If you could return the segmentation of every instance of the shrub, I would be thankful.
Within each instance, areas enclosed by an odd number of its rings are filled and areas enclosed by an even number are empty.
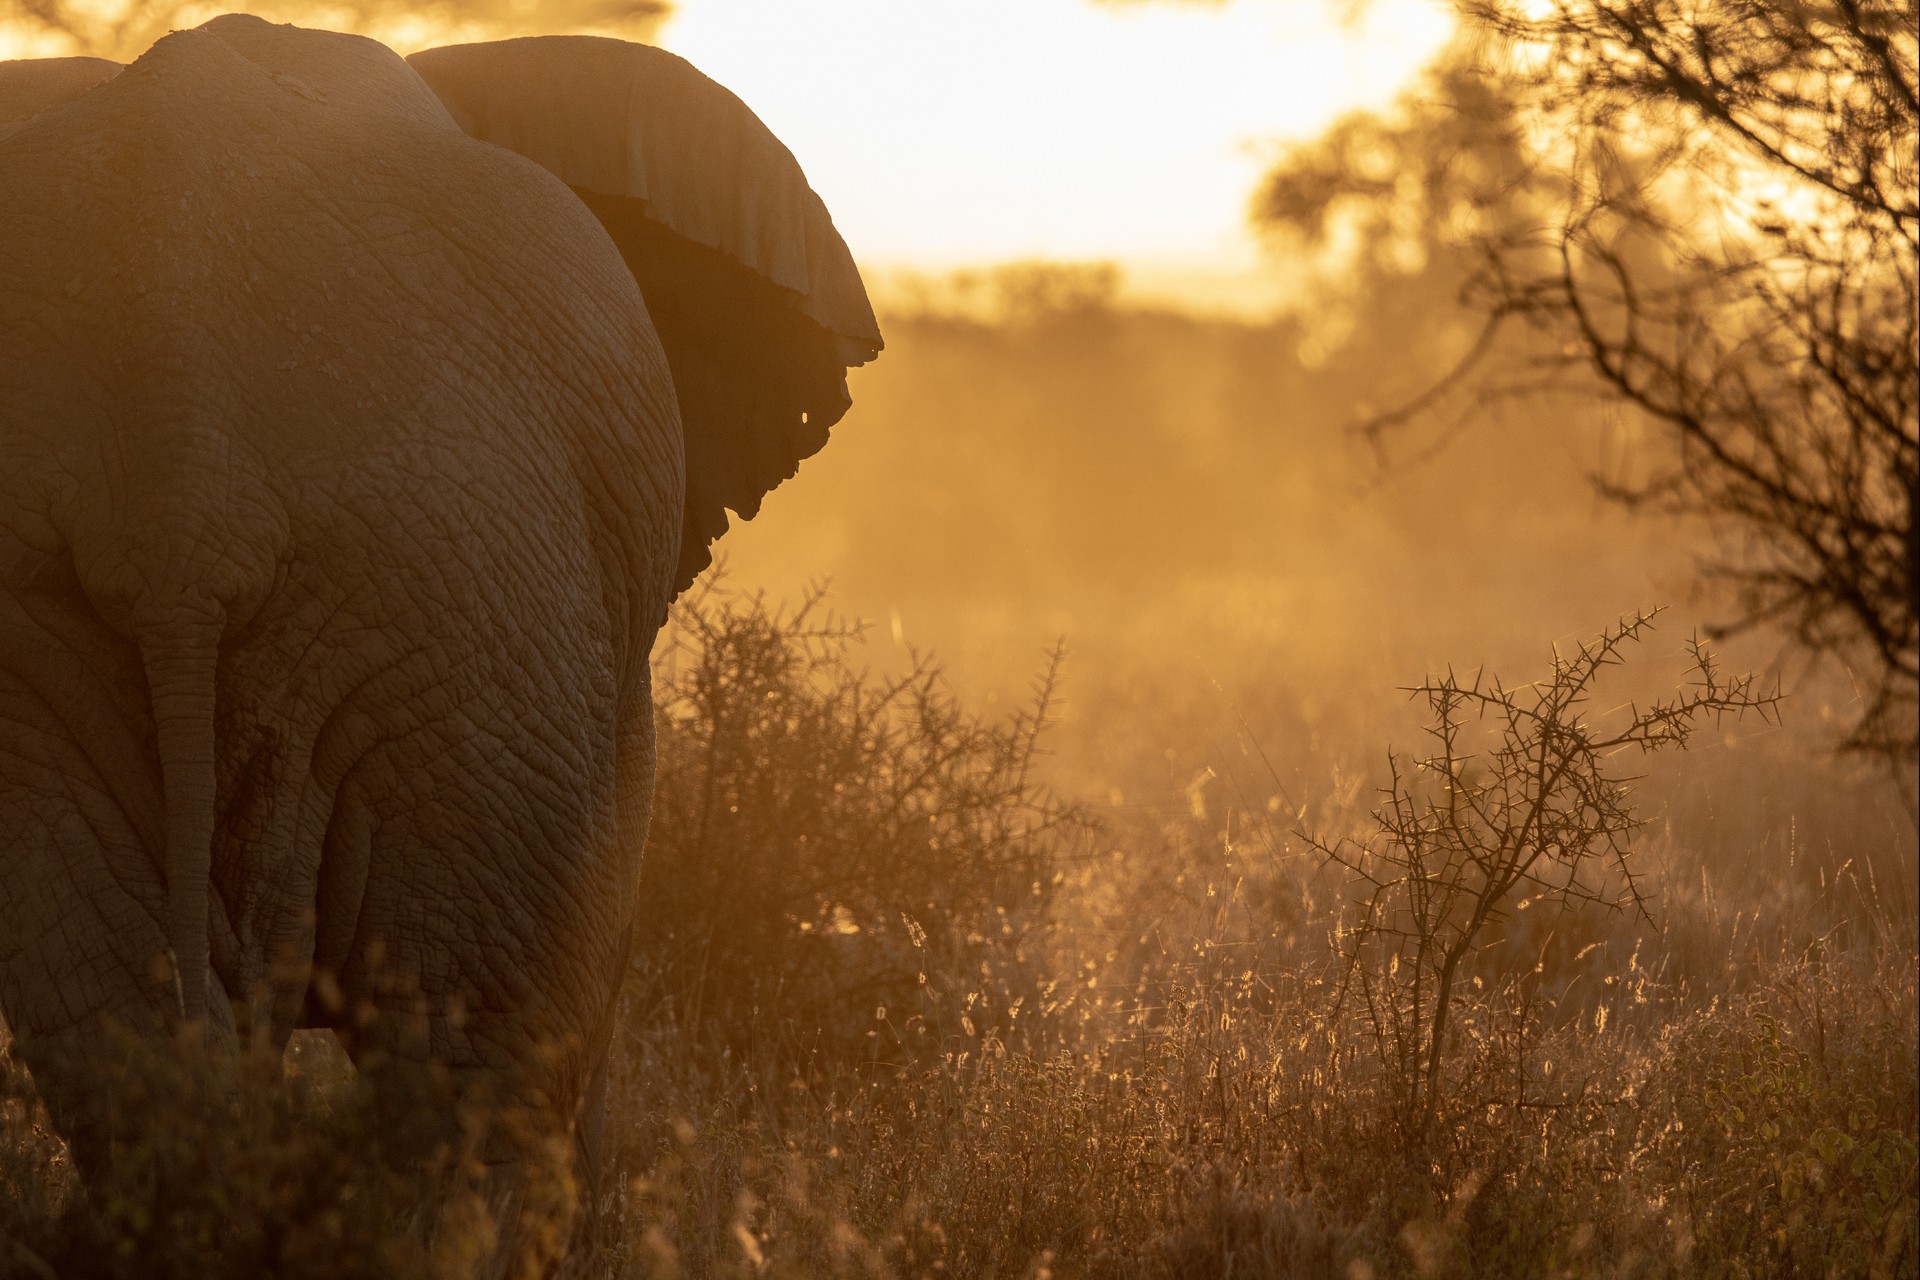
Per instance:
[[[1590,715],[1597,682],[1650,628],[1654,614],[1642,612],[1567,655],[1556,652],[1548,679],[1511,689],[1496,678],[1431,678],[1409,691],[1429,705],[1431,753],[1407,765],[1392,754],[1374,839],[1363,843],[1312,841],[1325,857],[1350,869],[1360,889],[1356,917],[1345,931],[1345,977],[1339,992],[1358,1001],[1396,1095],[1395,1107],[1403,1139],[1419,1154],[1451,1083],[1445,1073],[1458,991],[1475,976],[1473,963],[1512,913],[1529,909],[1561,915],[1581,906],[1647,912],[1631,861],[1630,840],[1642,823],[1629,800],[1629,782],[1616,761],[1684,747],[1699,725],[1749,713],[1776,716],[1779,695],[1759,693],[1753,676],[1727,679],[1699,640],[1689,642],[1692,680],[1675,694],[1642,707],[1631,702],[1607,718]],[[1530,996],[1518,992],[1519,1030],[1524,1034]],[[1522,1076],[1504,1096],[1523,1101],[1528,1082]]]
[[[791,1064],[926,1059],[1014,1030],[1042,959],[1038,934],[1064,847],[1086,819],[1042,788],[1033,769],[1058,670],[1058,653],[1037,682],[1033,705],[998,723],[962,708],[931,661],[915,655],[905,674],[881,679],[853,666],[861,629],[818,616],[817,597],[789,613],[711,587],[676,606],[667,640],[656,662],[658,778],[643,879],[630,1003],[641,1022],[665,1019],[734,1050],[776,1056]]]

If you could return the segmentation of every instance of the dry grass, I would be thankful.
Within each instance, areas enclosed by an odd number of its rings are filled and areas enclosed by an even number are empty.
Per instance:
[[[1141,1277],[1920,1275],[1920,1126],[1915,1094],[1919,1010],[1912,911],[1847,873],[1816,894],[1759,874],[1767,891],[1712,890],[1669,839],[1635,853],[1653,917],[1515,914],[1479,954],[1456,998],[1447,1070],[1426,1142],[1407,1142],[1402,1068],[1359,1008],[1337,1001],[1345,888],[1265,809],[1103,828],[1050,796],[1032,770],[1046,710],[984,719],[957,703],[931,668],[889,683],[861,673],[852,635],[742,598],[710,594],[689,611],[662,679],[661,834],[650,876],[677,924],[647,932],[615,1051],[616,1186],[595,1276]],[[269,1063],[214,1082],[153,1066],[133,1084],[153,1112],[183,1117],[129,1157],[112,1185],[83,1196],[15,1068],[0,1102],[0,1275],[467,1275],[495,1227],[472,1199],[423,1233],[401,1176],[376,1155],[394,1123],[315,1042],[302,1039],[285,1088]],[[695,874],[724,851],[734,877]]]
[[[1086,837],[1042,792],[1000,791],[1000,831],[1020,831],[1024,872],[1053,869],[1039,909],[1011,915],[984,893],[946,922],[985,941],[873,1013],[851,1005],[837,1031],[813,1026],[822,1006],[809,997],[737,1007],[746,1023],[693,1025],[633,1004],[621,1050],[623,1161],[631,1182],[605,1269],[612,1275],[1084,1276],[1913,1275],[1920,1269],[1920,1149],[1916,1149],[1916,985],[1912,915],[1851,874],[1815,894],[1762,874],[1751,893],[1717,892],[1668,838],[1635,857],[1652,918],[1585,911],[1519,913],[1494,931],[1462,994],[1432,1141],[1417,1151],[1406,1141],[1403,1073],[1361,1009],[1339,1004],[1341,882],[1285,844],[1269,813],[1216,815],[1211,839],[1199,817]],[[892,852],[843,885],[862,901],[915,886],[942,852],[895,836]],[[720,605],[705,617],[707,643],[734,633],[798,645],[756,605]],[[811,854],[770,823],[745,854],[804,877]],[[816,696],[787,685],[782,698],[842,697],[848,651],[839,649]],[[817,742],[792,741],[792,759],[818,758]],[[756,760],[789,758],[761,743]]]
[[[1190,1276],[1239,1275],[1914,1275],[1915,1261],[1914,979],[1910,953],[1778,961],[1738,992],[1682,998],[1643,979],[1621,987],[1622,1013],[1556,1027],[1524,1023],[1522,1010],[1490,1000],[1471,1009],[1465,1087],[1442,1119],[1446,1138],[1422,1165],[1407,1160],[1371,1041],[1321,1022],[1326,992],[1307,982],[1281,994],[1245,986],[1179,992],[1154,1026],[1036,1054],[992,1046],[923,1068],[850,1074],[832,1087],[771,1105],[682,1083],[671,1094],[693,1116],[622,1205],[627,1237],[610,1264],[613,1274],[773,1274]],[[1523,1101],[1510,1088],[1523,1073],[1535,1088]]]
[[[219,1280],[259,1277],[391,1276],[398,1280],[433,1280],[470,1275],[497,1231],[476,1159],[479,1129],[469,1124],[468,1142],[422,1173],[387,1160],[393,1141],[429,1112],[431,1081],[399,1098],[372,1096],[339,1054],[304,1038],[296,1052],[211,1063],[173,1046],[135,1043],[101,1047],[113,1077],[96,1082],[123,1107],[159,1118],[137,1143],[120,1143],[109,1180],[83,1187],[19,1066],[6,1059],[0,1095],[0,1276],[127,1278],[199,1276]],[[429,1185],[446,1191],[442,1210],[430,1225],[421,1217],[422,1190]]]

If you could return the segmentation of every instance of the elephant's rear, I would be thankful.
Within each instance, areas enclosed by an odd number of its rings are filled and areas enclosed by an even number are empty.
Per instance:
[[[279,1035],[302,1009],[350,1022],[370,1008],[389,1046],[487,1070],[515,1066],[545,1036],[584,1067],[617,963],[633,863],[612,822],[621,798],[620,758],[645,755],[645,648],[668,593],[678,522],[676,419],[644,308],[609,244],[559,183],[456,132],[397,58],[331,82],[326,58],[304,78],[262,67],[211,34],[176,35],[110,83],[0,139],[0,584],[0,1004],[55,1105],[63,1102],[62,1061],[110,1021],[153,1033],[179,1008],[168,957],[169,805],[149,661],[152,636],[180,620],[215,623],[217,830],[204,854],[211,877],[209,1014],[221,1024],[249,1000]],[[316,1008],[299,978],[317,959],[348,999]]]

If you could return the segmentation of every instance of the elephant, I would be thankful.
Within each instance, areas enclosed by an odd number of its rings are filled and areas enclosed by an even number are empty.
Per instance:
[[[211,1052],[256,1037],[281,1047],[298,1027],[332,1027],[353,1058],[429,1065],[472,1095],[536,1115],[566,1142],[587,1197],[602,1174],[601,1111],[611,1030],[631,936],[654,757],[648,653],[674,599],[709,561],[711,542],[818,449],[849,405],[846,372],[879,355],[882,339],[853,257],[791,154],[738,98],[664,50],[595,36],[532,37],[400,55],[369,39],[231,15],[164,37],[130,65],[72,58],[0,64],[0,1013],[82,1171],[103,1168],[130,1121],[103,1103],[86,1067],[112,1031],[172,1043],[188,1027]],[[527,1152],[506,1139],[485,1155],[505,1175],[529,1167]]]

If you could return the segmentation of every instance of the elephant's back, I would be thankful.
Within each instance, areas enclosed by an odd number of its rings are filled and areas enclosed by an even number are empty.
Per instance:
[[[457,497],[478,472],[505,498],[492,520],[547,526],[559,507],[591,505],[599,556],[619,575],[646,579],[677,537],[681,486],[679,426],[666,364],[637,288],[598,222],[562,184],[529,161],[462,135],[411,67],[373,41],[231,18],[168,37],[110,81],[0,137],[0,256],[0,488],[15,533],[41,547],[90,524],[128,532],[178,523],[203,506],[210,472],[249,476],[228,541],[246,540],[251,511],[296,524],[317,504],[355,503],[371,474],[401,470]]]
[[[670,416],[664,364],[637,289],[604,231],[563,185],[530,162],[465,136],[406,62],[372,41],[234,17],[170,36],[105,84],[0,134],[0,217],[11,232],[0,244],[0,351],[10,382],[38,367],[41,383],[122,384],[134,401],[161,402],[166,392],[149,385],[157,368],[181,370],[189,393],[220,404],[228,431],[277,457],[373,450],[407,428],[448,429],[414,393],[452,392],[470,438],[503,416],[524,433],[555,398],[593,394],[610,415]],[[6,423],[15,441],[41,433],[24,413]]]

